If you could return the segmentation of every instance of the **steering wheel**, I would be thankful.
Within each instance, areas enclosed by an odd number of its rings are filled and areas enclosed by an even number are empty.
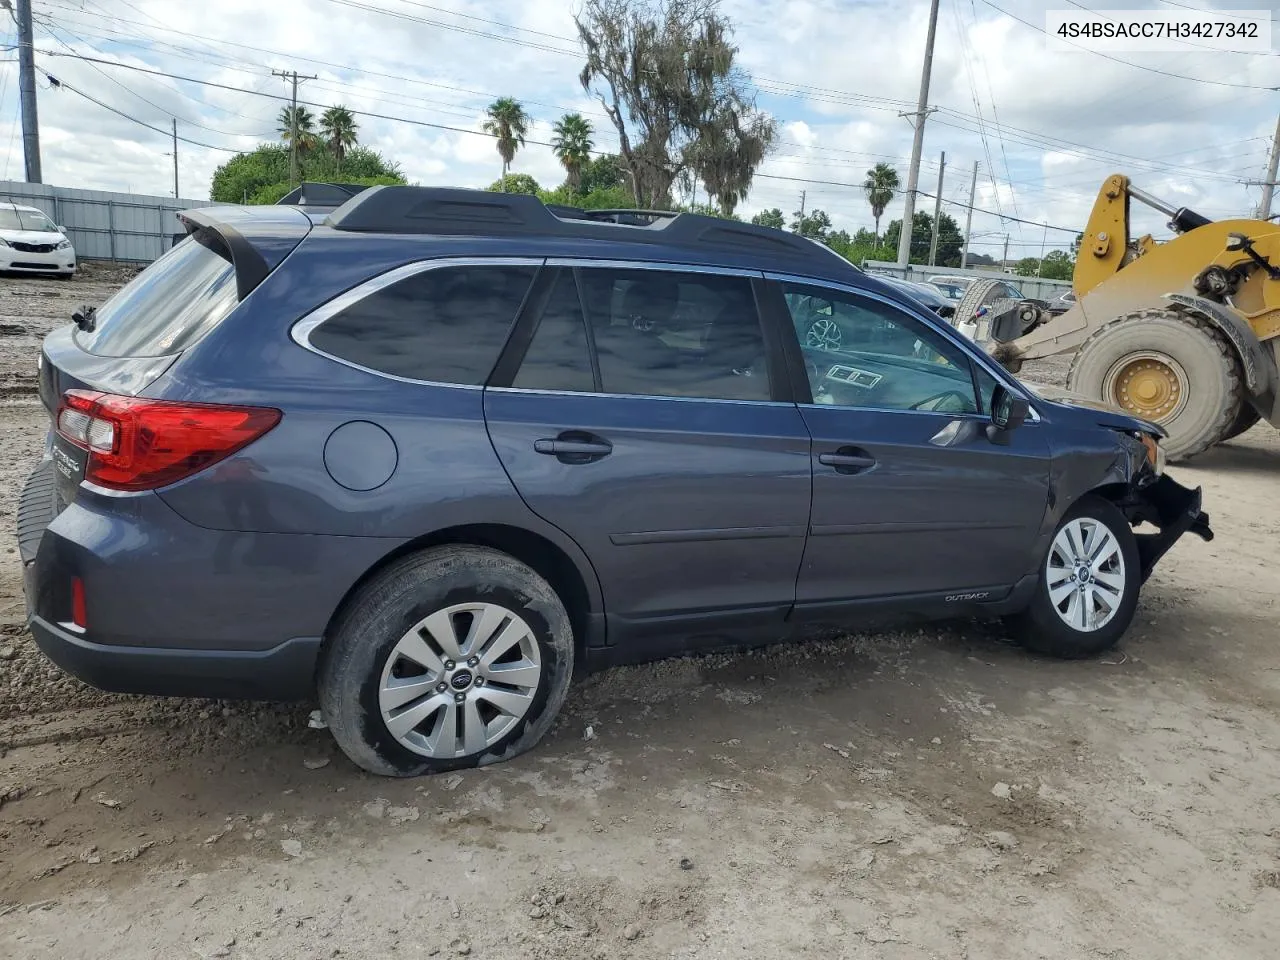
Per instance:
[[[969,412],[970,398],[965,394],[956,390],[947,390],[931,396],[911,405],[908,409],[917,410],[925,408],[927,404],[940,402],[948,398],[954,398],[959,404],[959,409],[948,411],[936,406],[929,408],[936,412],[952,412],[956,413]]]

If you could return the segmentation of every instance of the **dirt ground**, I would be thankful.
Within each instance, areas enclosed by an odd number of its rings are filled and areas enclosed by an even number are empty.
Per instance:
[[[1280,884],[1280,434],[1264,426],[1174,472],[1180,482],[1203,486],[1217,540],[1184,539],[1148,582],[1135,626],[1117,653],[1089,663],[1043,662],[1004,642],[998,624],[966,622],[608,671],[576,686],[557,729],[532,754],[487,770],[407,782],[382,780],[359,773],[308,720],[309,706],[176,701],[99,694],[57,673],[25,635],[16,547],[0,542],[0,956],[7,958],[484,958],[815,957],[958,960],[1275,958]],[[19,485],[39,451],[45,419],[33,397],[37,341],[81,302],[99,303],[117,278],[99,271],[70,282],[0,280],[0,511],[11,530]],[[1028,375],[1061,377],[1061,364]]]

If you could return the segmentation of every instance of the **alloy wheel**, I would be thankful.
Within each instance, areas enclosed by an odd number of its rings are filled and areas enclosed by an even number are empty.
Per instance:
[[[1102,628],[1117,614],[1125,594],[1126,568],[1119,540],[1105,524],[1086,516],[1069,521],[1055,536],[1046,563],[1046,584],[1051,605],[1065,624],[1078,631],[1092,632]]]
[[[506,735],[529,711],[542,678],[540,647],[529,624],[513,611],[493,602],[455,604],[425,617],[404,634],[389,653],[379,684],[378,697],[382,720],[394,738],[412,752],[435,759],[452,759],[482,753]]]

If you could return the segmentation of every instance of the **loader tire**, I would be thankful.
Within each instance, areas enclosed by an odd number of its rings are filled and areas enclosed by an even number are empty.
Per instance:
[[[1170,461],[1187,460],[1221,440],[1240,415],[1242,404],[1241,373],[1237,357],[1228,341],[1209,322],[1171,308],[1141,310],[1114,320],[1093,333],[1074,356],[1068,375],[1068,389],[1161,425],[1170,435],[1162,442]]]
[[[1249,402],[1244,402],[1236,419],[1229,427],[1219,442],[1230,440],[1244,433],[1253,427],[1261,418],[1256,409]]]
[[[995,287],[1000,286],[1003,281],[975,279],[967,287],[956,307],[951,322],[955,326],[972,321],[975,314]],[[982,333],[982,324],[979,324],[978,334]],[[980,338],[975,334],[975,340]]]

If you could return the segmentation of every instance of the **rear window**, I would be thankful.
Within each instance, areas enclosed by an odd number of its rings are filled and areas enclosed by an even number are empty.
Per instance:
[[[76,333],[76,342],[87,351],[97,355],[115,357],[168,356],[182,352],[216,326],[239,303],[235,272],[232,263],[190,236],[173,247],[97,309],[95,330]]]
[[[317,326],[308,337],[311,346],[327,354],[374,371],[410,379],[462,385],[480,385],[487,381],[536,272],[536,267],[519,265],[471,265],[427,269],[374,292]]]

